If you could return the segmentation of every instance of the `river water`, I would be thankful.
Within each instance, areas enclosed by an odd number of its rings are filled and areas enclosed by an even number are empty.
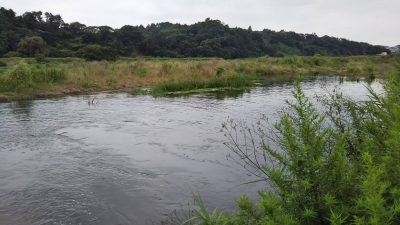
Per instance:
[[[133,96],[126,94],[101,94],[89,96],[77,96],[54,99],[7,103],[0,103],[0,225],[45,225],[63,225],[70,224],[95,225],[157,224],[173,211],[187,208],[188,203],[192,202],[194,193],[199,192],[210,208],[217,207],[228,210],[234,206],[234,198],[243,193],[255,196],[255,191],[268,185],[259,183],[243,185],[255,179],[242,168],[227,157],[229,151],[222,143],[227,140],[221,131],[221,124],[229,118],[254,123],[265,115],[273,120],[277,118],[279,111],[283,109],[285,99],[291,99],[292,84],[260,86],[247,93],[233,95],[213,95],[209,94],[170,98],[154,98],[150,96]],[[320,77],[303,82],[302,86],[308,96],[320,95],[337,87],[346,95],[358,100],[366,99],[365,82],[340,82],[338,77]],[[372,83],[373,87],[380,89],[379,83]]]

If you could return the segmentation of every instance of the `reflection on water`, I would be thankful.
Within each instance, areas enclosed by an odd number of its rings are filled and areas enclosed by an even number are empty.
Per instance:
[[[247,89],[233,89],[231,90],[218,90],[206,93],[198,94],[189,93],[181,94],[170,94],[166,96],[163,97],[168,98],[189,98],[195,96],[201,96],[212,99],[223,100],[227,98],[235,99],[241,97],[246,93],[248,93],[251,91]]]
[[[25,100],[23,101],[17,101],[10,104],[12,111],[16,117],[18,117],[19,120],[29,120],[31,115],[31,111],[33,107],[34,101],[31,101]]]
[[[292,84],[277,84],[269,86],[261,86],[248,92],[223,94],[217,93],[171,98],[154,98],[150,96],[132,96],[124,94],[105,94],[26,102],[0,104],[0,224],[20,225],[25,224],[41,225],[46,224],[97,224],[101,225],[118,224],[151,224],[158,221],[175,209],[185,207],[187,203],[192,201],[192,192],[199,192],[210,207],[231,208],[234,204],[233,199],[242,193],[255,194],[256,190],[267,187],[261,184],[240,185],[255,179],[226,157],[228,153],[222,142],[226,140],[220,131],[221,125],[228,118],[244,120],[251,124],[265,115],[275,120],[277,113],[284,105],[284,100],[291,98]],[[322,77],[304,81],[303,87],[307,95],[321,94],[337,86],[346,94],[356,99],[364,99],[367,92],[364,87],[365,83],[342,81],[334,77]],[[88,100],[96,97],[97,104],[88,104]],[[372,82],[373,87],[378,88],[379,84]]]

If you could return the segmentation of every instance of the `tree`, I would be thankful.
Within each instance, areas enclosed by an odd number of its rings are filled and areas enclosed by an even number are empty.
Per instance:
[[[23,56],[32,57],[36,55],[37,54],[45,54],[47,49],[47,44],[41,37],[37,36],[31,36],[33,37],[28,37],[24,38],[19,42],[18,47],[18,52],[20,52]]]
[[[78,56],[79,56],[86,59],[87,60],[115,60],[116,58],[116,51],[113,49],[109,47],[105,47],[100,45],[94,44],[92,45],[88,45],[82,48],[78,51]]]
[[[131,26],[127,25],[115,30],[108,26],[87,26],[77,22],[65,23],[60,15],[39,11],[27,12],[19,16],[11,9],[0,8],[0,55],[15,51],[19,48],[18,43],[26,37],[39,36],[44,40],[50,48],[49,56],[72,55],[84,46],[96,44],[105,48],[111,48],[120,56],[144,55],[151,56],[186,57],[198,57],[205,56],[227,58],[257,57],[267,55],[273,56],[294,55],[374,55],[388,50],[382,46],[376,46],[365,43],[327,36],[320,37],[315,34],[301,34],[293,32],[281,31],[277,32],[271,30],[255,31],[251,29],[232,28],[220,21],[208,18],[204,21],[190,25],[176,24],[168,22],[153,24],[146,26]],[[66,54],[60,54],[55,50],[63,50]],[[33,55],[28,52],[24,56]]]
[[[64,28],[74,36],[79,36],[83,34],[86,28],[86,25],[82,24],[78,22],[72,22],[74,23],[66,24],[65,24]]]
[[[50,13],[46,12],[45,15],[46,21],[45,21],[48,26],[49,26],[51,30],[55,30],[59,29],[64,26],[65,23],[64,22],[60,15],[54,15]]]
[[[44,23],[42,16],[43,13],[40,11],[34,11],[32,12],[27,12],[22,15],[22,19],[26,26],[30,29],[35,29],[39,28],[40,25]]]

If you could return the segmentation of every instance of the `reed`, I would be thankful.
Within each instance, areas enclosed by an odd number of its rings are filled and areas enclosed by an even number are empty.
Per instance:
[[[129,90],[140,87],[154,87],[153,89],[177,90],[181,91],[191,89],[208,88],[217,88],[233,86],[237,86],[236,82],[238,74],[243,77],[249,77],[272,81],[287,80],[296,75],[332,75],[349,76],[356,79],[360,77],[381,77],[384,73],[394,70],[399,61],[397,56],[382,57],[377,56],[335,57],[319,56],[293,56],[277,58],[269,57],[227,60],[215,58],[124,58],[114,61],[86,61],[79,58],[46,58],[45,62],[39,64],[35,58],[20,58],[16,57],[0,59],[7,67],[3,67],[0,77],[0,92],[2,96],[17,96],[21,93],[29,90],[33,98],[37,95],[41,95],[45,86],[46,95],[61,95],[102,91],[119,90]],[[21,63],[22,64],[37,77],[41,77],[40,81],[14,86],[5,78],[10,76]],[[236,77],[231,81],[230,77]]]

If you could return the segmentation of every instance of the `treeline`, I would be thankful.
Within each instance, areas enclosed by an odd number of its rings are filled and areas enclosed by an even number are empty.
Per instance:
[[[251,26],[247,29],[237,28],[231,28],[220,21],[208,19],[191,25],[173,24],[168,22],[148,25],[147,27],[126,25],[116,30],[108,26],[87,26],[78,22],[65,23],[60,15],[54,15],[48,12],[44,13],[40,11],[28,12],[18,16],[12,9],[6,9],[2,7],[0,11],[0,56],[16,56],[31,57],[39,54],[51,57],[82,57],[93,60],[100,59],[113,59],[119,56],[139,56],[182,57],[206,57],[239,58],[264,56],[307,55],[327,55],[338,56],[378,54],[388,50],[382,46],[376,46],[366,43],[351,41],[345,39],[326,36],[320,37],[314,34],[300,34],[293,32],[265,30],[261,31],[252,31]]]

